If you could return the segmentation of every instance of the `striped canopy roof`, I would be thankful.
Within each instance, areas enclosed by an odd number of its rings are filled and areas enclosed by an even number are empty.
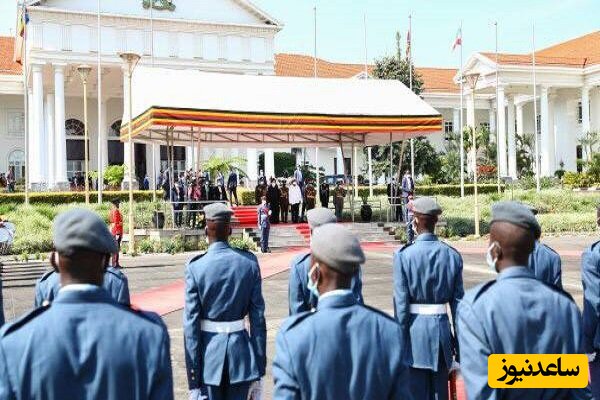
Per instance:
[[[177,70],[140,67],[134,71],[132,82],[132,135],[137,142],[165,141],[168,130],[173,144],[186,144],[199,140],[205,145],[217,147],[259,147],[266,143],[270,147],[331,147],[341,142],[362,145],[381,144],[442,131],[441,115],[398,81],[341,79],[320,79],[238,75],[199,72],[194,70]],[[129,128],[126,123],[121,130],[121,139],[127,141]],[[126,106],[123,122],[129,120]]]

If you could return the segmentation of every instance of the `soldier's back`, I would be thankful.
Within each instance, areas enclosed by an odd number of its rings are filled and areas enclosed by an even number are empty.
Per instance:
[[[136,312],[111,300],[104,290],[98,288],[91,291],[67,291],[59,293],[52,305],[39,308],[17,321],[4,327],[0,339],[0,376],[0,398],[29,399],[169,399],[173,398],[168,334],[165,326],[157,315]],[[2,395],[10,391],[14,397]]]

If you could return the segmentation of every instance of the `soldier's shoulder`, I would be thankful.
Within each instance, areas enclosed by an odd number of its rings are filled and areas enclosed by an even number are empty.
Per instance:
[[[403,252],[404,252],[414,246],[416,242],[411,242],[413,243],[407,243],[403,245],[395,251],[399,254]]]
[[[311,255],[310,251],[305,253],[302,253],[297,255],[292,259],[291,264],[293,266],[295,266],[304,263]]]
[[[315,311],[306,311],[292,315],[285,319],[279,329],[280,333],[284,335],[290,331],[297,327],[304,321],[315,314]]]
[[[55,274],[57,277],[58,273],[57,272],[53,270],[50,270],[44,273],[44,274],[39,280],[40,283],[45,282],[46,282],[52,278],[53,278]]]
[[[256,255],[257,254],[255,254],[249,250],[245,249],[231,247],[231,250],[248,261],[249,261],[253,263],[258,263],[258,259]]]
[[[446,241],[440,240],[439,243],[443,246],[449,249],[451,253],[459,257],[461,257],[460,252]]]
[[[542,248],[543,248],[550,253],[556,256],[560,257],[560,256],[556,250],[555,250],[551,247],[544,243],[541,243]]]
[[[575,301],[571,294],[561,288],[542,280],[536,280],[540,283],[549,289],[553,292],[563,297],[567,300],[574,304],[575,304]]]
[[[600,250],[600,240],[591,244],[589,248],[587,250],[591,252],[599,252]]]
[[[106,268],[105,273],[109,275],[110,277],[115,278],[122,281],[126,281],[127,279],[126,275],[119,269],[110,266]]]
[[[484,298],[487,293],[493,288],[497,281],[496,280],[492,280],[487,282],[480,284],[467,291],[466,292],[461,302],[472,305]]]
[[[8,335],[20,329],[41,315],[49,309],[50,309],[51,305],[52,304],[48,303],[32,310],[16,320],[8,323],[4,325],[0,331],[0,337],[4,338]]]
[[[187,262],[186,263],[188,266],[202,259],[207,253],[206,252],[202,252],[200,253],[195,255],[189,258]]]
[[[394,324],[397,324],[397,322],[393,317],[386,313],[378,309],[368,305],[364,304],[359,304],[359,308],[360,307],[375,315],[377,317]]]
[[[153,325],[158,326],[162,329],[166,329],[166,325],[162,319],[157,313],[149,311],[142,310],[132,305],[126,305],[118,303],[116,305],[122,309],[128,312],[136,318],[139,318],[144,321],[149,322]]]

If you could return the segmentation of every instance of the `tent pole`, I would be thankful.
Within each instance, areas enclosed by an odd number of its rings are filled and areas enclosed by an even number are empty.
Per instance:
[[[354,203],[358,188],[356,184],[357,184],[356,168],[356,147],[353,141],[352,146],[352,161],[351,170],[353,178],[352,185],[353,185],[353,189],[351,199],[351,208],[352,222],[356,221],[355,220],[355,210]]]
[[[195,165],[194,148],[194,144],[193,127],[190,127],[190,140],[191,156],[191,160],[190,164],[191,168],[189,169],[193,170]]]
[[[395,198],[394,200],[394,189],[392,184],[393,170],[393,151],[392,134],[390,131],[389,138],[389,143],[390,151],[389,149],[390,157],[390,169],[389,174],[390,194],[390,206],[388,216],[388,222],[391,222],[391,218],[393,211]]]
[[[197,149],[196,166],[196,170],[199,171],[200,171],[201,161],[201,144],[200,135],[201,131],[199,129],[197,144]]]

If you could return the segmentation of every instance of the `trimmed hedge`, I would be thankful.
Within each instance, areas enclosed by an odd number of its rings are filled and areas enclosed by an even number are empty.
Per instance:
[[[59,205],[73,203],[81,203],[85,202],[85,192],[31,192],[29,198],[31,204],[44,204]],[[22,203],[26,200],[24,193],[0,193],[0,204],[17,203]],[[129,200],[129,191],[103,191],[103,200],[108,202],[114,199],[119,199],[124,202]],[[138,191],[133,192],[135,201],[152,201],[152,191]],[[97,192],[94,191],[90,193],[90,202],[97,202]],[[162,191],[157,191],[157,199],[162,199]]]

